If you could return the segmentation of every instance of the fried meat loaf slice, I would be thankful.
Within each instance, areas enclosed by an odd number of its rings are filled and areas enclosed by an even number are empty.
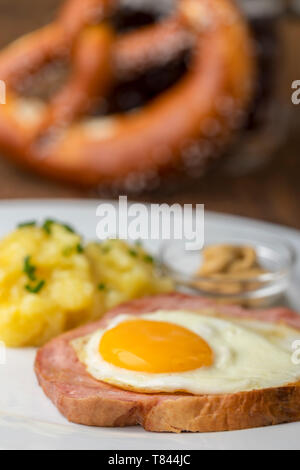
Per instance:
[[[189,296],[176,293],[137,300],[118,307],[110,312],[98,322],[85,326],[67,333],[53,340],[37,352],[35,368],[39,383],[46,394],[69,421],[90,426],[121,427],[139,424],[149,431],[160,432],[202,432],[225,431],[272,425],[300,420],[300,383],[270,389],[221,395],[155,394],[151,395],[126,391],[96,380],[86,372],[84,365],[80,363],[69,341],[89,334],[101,327],[103,328],[111,318],[122,313],[137,315],[162,309],[166,310],[177,309],[195,311],[205,309],[205,313],[217,309],[218,315],[227,317],[248,318],[274,323],[281,322],[300,330],[300,316],[288,309],[280,308],[250,312],[237,306],[220,306],[209,300],[199,297]]]

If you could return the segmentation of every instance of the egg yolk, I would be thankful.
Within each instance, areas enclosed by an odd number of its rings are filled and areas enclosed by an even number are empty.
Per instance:
[[[213,362],[213,354],[211,348],[201,337],[187,329],[171,323],[142,320],[133,320],[123,322],[104,333],[100,342],[99,351],[103,359],[107,362],[121,368],[133,371],[152,373],[168,373],[183,372],[205,367],[211,366]]]

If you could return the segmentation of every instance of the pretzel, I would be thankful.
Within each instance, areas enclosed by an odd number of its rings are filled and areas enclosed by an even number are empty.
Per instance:
[[[247,27],[230,0],[178,0],[175,12],[171,17],[158,23],[124,35],[117,35],[109,25],[109,17],[119,4],[119,0],[68,0],[54,23],[18,41],[0,54],[0,79],[6,81],[8,92],[7,104],[0,107],[0,147],[18,162],[48,176],[86,186],[126,181],[136,175],[158,174],[183,163],[190,168],[201,167],[230,143],[238,127],[242,125],[242,118],[252,95],[255,72],[252,44]],[[97,100],[104,98],[119,75],[132,75],[171,59],[187,48],[192,48],[191,64],[185,76],[175,85],[137,112],[89,119],[85,116]],[[71,74],[66,84],[48,103],[26,106],[16,91],[17,83],[53,59],[68,57],[71,65]]]

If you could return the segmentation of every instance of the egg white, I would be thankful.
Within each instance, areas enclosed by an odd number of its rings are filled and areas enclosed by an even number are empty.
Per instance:
[[[185,392],[192,394],[216,394],[233,393],[281,386],[298,381],[300,377],[300,366],[292,363],[292,344],[296,339],[300,339],[300,332],[279,324],[273,324],[248,320],[222,319],[215,316],[187,311],[161,311],[138,316],[142,319],[161,322],[168,322],[187,328],[198,335],[207,342],[214,354],[214,362],[211,366],[185,372],[164,374],[136,372],[117,367],[105,361],[100,355],[99,346],[103,334],[108,330],[125,321],[135,320],[137,316],[127,315],[120,315],[113,319],[105,329],[100,329],[88,337],[80,338],[72,342],[79,359],[86,367],[88,373],[96,379],[119,387],[128,390],[147,393],[155,393],[164,392],[168,393]]]

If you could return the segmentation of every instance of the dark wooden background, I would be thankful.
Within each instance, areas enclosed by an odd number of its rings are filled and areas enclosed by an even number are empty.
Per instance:
[[[300,228],[300,106],[291,106],[291,82],[300,78],[300,59],[299,55],[300,37],[300,23],[291,19],[283,19],[281,29],[285,60],[284,75],[282,90],[291,108],[291,119],[289,127],[289,134],[285,143],[275,156],[271,164],[250,175],[238,176],[225,176],[223,172],[213,172],[202,180],[190,184],[183,189],[167,193],[157,192],[139,197],[139,199],[152,202],[180,202],[205,203],[207,209],[257,218]],[[0,159],[0,198],[50,198],[96,197],[94,193],[61,184],[57,184],[20,170],[3,159]],[[50,21],[60,0],[0,0],[0,47],[21,35]]]

